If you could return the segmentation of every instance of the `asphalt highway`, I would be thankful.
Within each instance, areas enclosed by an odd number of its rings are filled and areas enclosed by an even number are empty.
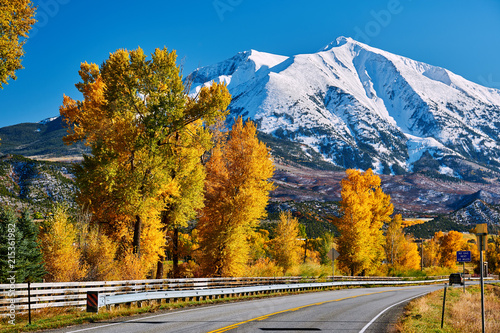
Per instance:
[[[427,286],[365,288],[318,292],[237,302],[171,311],[160,312],[110,321],[102,322],[56,330],[51,332],[81,332],[90,333],[113,332],[125,333],[142,332],[187,332],[192,333],[201,332],[205,333],[242,332],[387,332],[397,319],[403,306],[411,299],[442,288],[443,284]]]

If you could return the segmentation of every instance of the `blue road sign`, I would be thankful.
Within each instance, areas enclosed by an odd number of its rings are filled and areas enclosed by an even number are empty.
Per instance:
[[[471,251],[457,251],[457,262],[470,262],[471,260]]]

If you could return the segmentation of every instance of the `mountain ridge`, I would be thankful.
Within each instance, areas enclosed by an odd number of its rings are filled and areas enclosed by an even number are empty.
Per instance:
[[[484,87],[466,80],[450,71],[377,49],[345,37],[341,37],[316,53],[286,57],[252,50],[239,53],[233,57],[212,66],[199,68],[188,76],[194,94],[203,86],[213,81],[225,82],[234,98],[230,106],[232,117],[241,116],[255,121],[260,131],[284,139],[304,144],[320,153],[325,160],[343,168],[372,168],[379,173],[400,174],[413,171],[414,164],[427,152],[440,165],[433,172],[461,179],[471,179],[469,173],[481,171],[481,178],[498,178],[500,169],[499,139],[500,135],[500,90]]]

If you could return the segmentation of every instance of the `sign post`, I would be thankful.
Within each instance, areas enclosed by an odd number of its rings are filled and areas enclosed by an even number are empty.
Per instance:
[[[463,287],[463,291],[465,294],[465,262],[470,262],[471,260],[471,251],[457,251],[457,262],[462,262],[463,264],[463,276],[464,280]]]
[[[332,281],[334,281],[334,277],[335,269],[334,261],[337,259],[340,254],[333,248],[328,252],[327,256],[332,260]]]
[[[480,254],[480,274],[481,294],[481,298],[482,332],[485,333],[485,325],[484,292],[484,276],[483,251],[486,250],[487,238],[488,231],[487,230],[487,224],[477,224],[474,231],[478,239],[478,246]]]

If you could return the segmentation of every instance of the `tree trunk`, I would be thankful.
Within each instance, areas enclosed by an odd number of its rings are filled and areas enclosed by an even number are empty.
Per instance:
[[[164,262],[164,258],[165,257],[161,256],[160,257],[157,264],[156,279],[163,279],[164,269],[163,260]]]
[[[140,252],[140,240],[142,224],[142,218],[138,215],[136,215],[136,221],[134,226],[133,245],[133,253],[137,255],[137,257],[140,257],[141,253]]]
[[[174,278],[178,278],[179,276],[179,269],[178,265],[179,257],[178,244],[179,240],[178,239],[179,229],[178,227],[174,227],[173,232],[173,236],[172,243],[173,241],[172,247],[173,267],[173,272]]]
[[[163,262],[165,259],[165,250],[162,250],[163,254],[161,255],[160,256],[157,265],[156,279],[163,279],[164,271],[164,266]],[[167,213],[164,209],[161,213],[161,218],[162,230],[165,234],[166,233],[168,222],[168,215]],[[165,246],[167,246],[167,242],[165,240]]]

